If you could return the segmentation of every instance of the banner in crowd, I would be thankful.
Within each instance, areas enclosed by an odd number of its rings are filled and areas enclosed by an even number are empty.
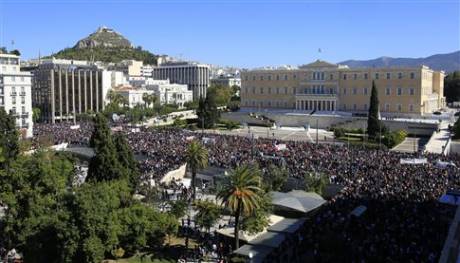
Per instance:
[[[275,146],[275,147],[277,151],[282,151],[287,149],[287,148],[286,144],[279,144]]]
[[[195,136],[190,136],[186,137],[187,142],[188,141],[191,141],[195,139]]]
[[[70,126],[71,131],[72,130],[75,130],[80,129],[80,125],[74,125]]]
[[[443,169],[449,166],[451,166],[456,167],[456,166],[452,161],[450,162],[446,162],[439,160],[437,160],[436,165],[437,168],[441,168]]]
[[[427,162],[427,158],[401,158],[400,160],[400,164],[426,164]]]
[[[68,147],[68,143],[62,143],[60,144],[51,146],[50,148],[57,151],[61,151],[67,148]]]
[[[215,141],[215,138],[203,137],[202,139],[203,143],[207,144],[209,143],[213,143],[214,145]]]
[[[115,132],[119,132],[123,130],[123,127],[121,126],[114,126],[116,127],[111,127],[111,131]]]

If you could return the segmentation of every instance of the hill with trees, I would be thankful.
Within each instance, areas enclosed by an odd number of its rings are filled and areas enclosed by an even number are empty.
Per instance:
[[[78,41],[73,47],[64,49],[49,56],[52,57],[64,59],[83,60],[88,60],[117,63],[123,60],[139,60],[144,62],[144,64],[156,64],[157,56],[146,50],[143,50],[141,46],[134,47],[128,39],[111,29],[104,27],[100,27],[97,31]]]

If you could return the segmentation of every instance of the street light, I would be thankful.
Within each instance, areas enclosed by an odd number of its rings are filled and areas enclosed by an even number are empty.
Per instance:
[[[252,262],[253,254],[252,252],[249,252],[248,257],[249,257],[249,261]]]

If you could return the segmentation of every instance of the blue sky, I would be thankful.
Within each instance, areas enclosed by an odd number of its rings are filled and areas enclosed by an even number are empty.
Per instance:
[[[180,55],[184,58],[214,64],[252,67],[287,64],[296,65],[305,63],[319,58],[333,62],[349,59],[369,59],[381,56],[406,57],[421,57],[439,53],[446,53],[460,50],[460,0],[402,0],[376,1],[355,0],[351,1],[329,0],[319,1],[283,0],[215,0],[169,0],[119,0],[115,1],[101,0],[36,0],[0,0],[0,44],[11,48],[11,39],[15,42],[14,48],[19,48],[25,58],[37,57],[39,50],[45,55],[74,45],[76,41],[96,30],[99,25],[106,25],[121,33],[135,44],[156,54]],[[322,53],[318,54],[318,48],[322,49]]]

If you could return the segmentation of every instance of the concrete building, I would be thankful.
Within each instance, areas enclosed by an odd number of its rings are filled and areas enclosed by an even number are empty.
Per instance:
[[[127,77],[138,77],[142,76],[143,68],[143,63],[142,61],[130,60],[124,60],[122,61],[109,67],[110,70],[123,72]]]
[[[143,99],[144,94],[153,94],[154,92],[150,90],[144,89],[135,88],[131,86],[122,86],[114,89],[113,91],[125,97],[128,102],[128,106],[129,108],[133,108],[138,105],[145,105],[145,101]]]
[[[170,63],[165,63],[153,68],[153,78],[160,80],[165,80],[169,79],[171,83],[186,84],[188,85],[188,89],[193,91],[193,99],[198,99],[201,97],[205,97],[207,89],[210,85],[210,70],[208,65],[188,62],[168,62]]]
[[[41,63],[33,73],[34,77],[32,85],[32,96],[33,106],[41,109],[41,117],[43,121],[50,122],[72,120],[79,114],[89,112],[98,112],[103,110],[105,106],[105,101],[112,82],[111,74],[92,65],[75,65],[71,60],[66,61],[60,61],[60,63]]]
[[[144,87],[148,90],[151,90],[157,97],[161,105],[166,104],[175,104],[179,106],[179,108],[183,108],[185,103],[193,101],[193,92],[187,88],[187,85],[181,84],[174,84],[169,82],[169,80],[156,80],[148,79]]]
[[[443,86],[444,72],[434,71],[425,66],[414,68],[375,68],[351,69],[345,66],[333,64],[319,60],[310,64],[301,66],[296,69],[255,70],[242,72],[241,108],[268,109],[278,109],[304,111],[341,111],[359,114],[367,114],[372,86],[372,81],[375,81],[379,96],[380,113],[384,116],[418,116],[431,113],[445,106],[445,98],[443,94]]]
[[[241,78],[238,77],[232,74],[223,74],[211,79],[211,83],[212,85],[216,85],[228,87],[236,86],[241,87]]]
[[[0,54],[0,107],[4,109],[7,113],[11,112],[16,118],[16,126],[20,131],[21,135],[24,137],[33,137],[32,105],[31,88],[31,76],[30,72],[20,72],[20,60],[19,56],[8,54]]]

